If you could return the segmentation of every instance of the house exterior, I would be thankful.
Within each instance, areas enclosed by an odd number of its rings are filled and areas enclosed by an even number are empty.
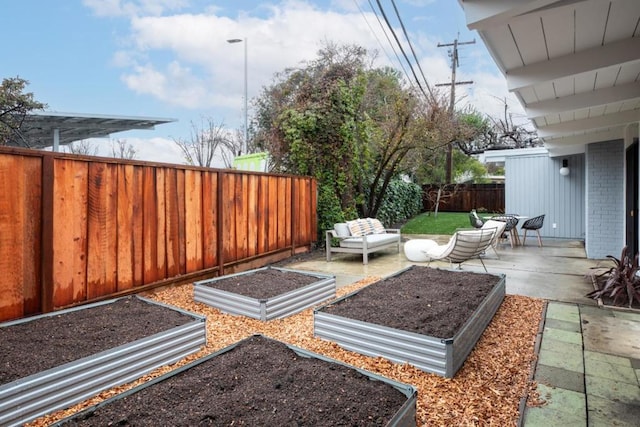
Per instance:
[[[531,216],[545,213],[545,223],[541,232],[544,236],[584,239],[587,257],[597,259],[612,255],[618,256],[625,244],[635,253],[640,246],[638,209],[640,94],[640,0],[458,0],[465,13],[468,28],[477,31],[507,81],[508,88],[519,100],[544,143],[544,148],[486,153],[487,161],[504,161],[506,178],[505,191],[506,211]],[[560,175],[560,168],[568,167],[568,174]]]

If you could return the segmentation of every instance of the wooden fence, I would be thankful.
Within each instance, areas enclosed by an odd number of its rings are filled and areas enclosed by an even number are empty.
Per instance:
[[[489,212],[504,212],[505,206],[505,195],[504,184],[460,184],[456,185],[446,185],[442,187],[442,198],[440,202],[439,211],[452,212],[468,212],[474,209],[485,209]],[[436,196],[439,186],[435,185],[423,185],[423,207],[424,211],[434,211]]]
[[[76,156],[50,152],[0,147],[0,321],[13,319],[168,284],[218,276],[261,266],[310,249],[317,236],[316,201],[316,182],[312,178]]]

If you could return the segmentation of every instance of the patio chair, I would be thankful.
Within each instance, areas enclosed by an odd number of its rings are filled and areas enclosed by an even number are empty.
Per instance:
[[[476,228],[477,229],[482,228],[484,221],[478,217],[477,213],[476,212],[474,208],[469,214],[469,219],[472,227]]]
[[[522,244],[523,245],[525,244],[527,233],[527,231],[534,231],[537,233],[538,241],[538,246],[542,248],[542,243],[540,234],[539,230],[543,225],[545,214],[529,219],[524,222],[520,228],[524,230],[524,234]]]
[[[518,244],[517,237],[517,225],[519,221],[516,215],[500,215],[491,217],[491,220],[504,222],[506,224],[502,237],[510,236],[509,237],[510,244],[512,248]]]
[[[480,255],[484,253],[491,245],[496,232],[496,228],[486,228],[484,229],[456,231],[447,244],[441,245],[434,244],[424,251],[429,264],[435,260],[448,260],[450,264],[458,264],[458,268],[461,268],[461,264],[471,259],[475,258],[479,259],[486,273],[487,271],[486,267]]]

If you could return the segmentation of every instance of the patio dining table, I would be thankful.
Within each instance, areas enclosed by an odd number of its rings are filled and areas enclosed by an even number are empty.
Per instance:
[[[495,220],[502,221],[506,222],[509,217],[513,217],[519,219],[518,224],[521,220],[525,220],[529,218],[529,216],[521,215],[516,215],[504,214],[506,215],[484,216],[483,219],[486,220],[492,219]],[[509,231],[512,240],[513,246],[520,246],[522,245],[517,228],[517,224]]]

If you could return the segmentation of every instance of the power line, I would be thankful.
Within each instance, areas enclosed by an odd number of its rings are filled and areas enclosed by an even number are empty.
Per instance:
[[[386,29],[380,19],[377,12],[371,2],[371,0],[367,0],[372,13],[376,18],[382,32],[385,36],[388,44],[391,48],[395,56],[397,62],[401,68],[406,80],[411,87],[415,89],[415,86],[407,71],[394,46],[390,39]],[[353,0],[367,24],[367,25],[387,58],[391,64],[395,64],[393,60],[378,37],[368,20],[364,12],[360,6],[358,0]]]
[[[402,19],[399,13],[398,9],[396,5],[395,0],[391,0],[394,9],[397,17],[402,29],[408,44],[410,48],[414,59],[431,97],[434,98],[433,93],[426,78],[422,69],[419,61],[414,49],[407,32]]]
[[[450,86],[450,102],[449,109],[451,117],[453,117],[455,100],[455,89],[456,85],[473,84],[473,81],[456,81],[456,70],[459,65],[458,46],[461,45],[475,44],[475,40],[467,42],[459,42],[457,38],[456,38],[453,43],[439,43],[437,47],[447,47],[451,46],[454,48],[448,52],[451,58],[451,67],[452,73],[451,78],[451,82],[436,84],[436,86]],[[453,161],[452,144],[450,141],[447,146],[446,159],[446,175],[445,179],[446,183],[451,183],[452,179]]]
[[[429,98],[418,78],[414,69],[402,45],[399,40],[397,35],[393,29],[381,4],[380,0],[376,0],[378,6],[387,26],[392,34],[397,44],[401,51],[403,56],[407,62],[409,67],[418,86],[423,95],[428,99]]]

